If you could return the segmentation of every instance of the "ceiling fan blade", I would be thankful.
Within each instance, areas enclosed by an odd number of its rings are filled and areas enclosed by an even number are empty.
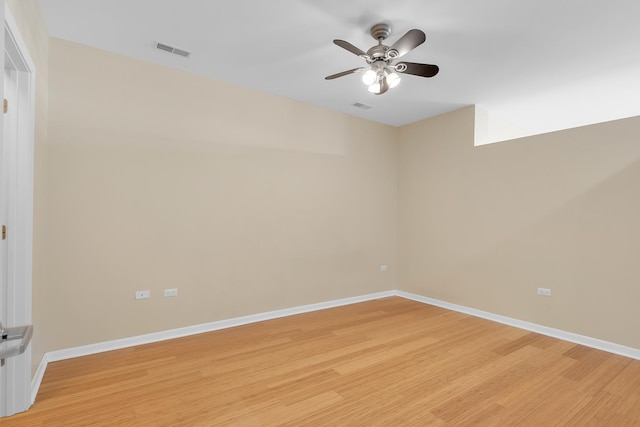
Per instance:
[[[366,68],[360,67],[338,73],[325,77],[325,80],[330,80],[334,79],[348,75],[359,72],[364,70]]]
[[[436,65],[418,63],[408,62],[401,62],[395,65],[396,71],[400,73],[409,74],[424,77],[432,77],[439,73],[439,67]]]
[[[368,57],[368,55],[363,51],[350,43],[343,40],[335,39],[337,40],[333,40],[334,44],[352,53],[353,53],[358,56],[364,57]]]
[[[421,44],[425,42],[426,38],[425,34],[422,30],[415,29],[410,30],[398,40],[389,48],[389,52],[396,51],[388,56],[393,58],[397,58],[401,57]]]

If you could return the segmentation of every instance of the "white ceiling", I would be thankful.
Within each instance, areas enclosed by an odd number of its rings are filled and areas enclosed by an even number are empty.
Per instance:
[[[39,0],[49,35],[290,98],[396,127],[476,103],[489,111],[491,141],[640,115],[640,1],[634,0],[318,0]],[[439,65],[441,73],[430,79],[405,74],[400,85],[380,97],[369,93],[357,74],[326,82],[325,76],[363,65],[365,61],[331,43],[333,39],[343,39],[364,50],[376,44],[368,30],[376,22],[389,22],[393,32],[385,44],[391,44],[412,27],[425,31],[428,40],[402,59]],[[153,48],[156,41],[194,52],[188,60]],[[357,101],[374,107],[364,111],[353,106]]]

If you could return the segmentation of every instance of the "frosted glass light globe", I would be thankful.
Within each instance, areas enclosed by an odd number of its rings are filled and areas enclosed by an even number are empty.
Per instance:
[[[377,74],[375,70],[369,69],[364,73],[362,77],[362,81],[367,85],[372,85],[377,79]]]
[[[400,83],[401,79],[398,75],[397,73],[391,72],[391,73],[387,75],[386,80],[387,78],[387,83],[391,89],[395,87]]]

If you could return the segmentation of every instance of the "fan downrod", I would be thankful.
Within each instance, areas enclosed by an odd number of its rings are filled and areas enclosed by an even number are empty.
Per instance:
[[[371,27],[370,33],[373,38],[379,41],[384,40],[390,35],[391,31],[390,25],[386,23],[378,23]]]

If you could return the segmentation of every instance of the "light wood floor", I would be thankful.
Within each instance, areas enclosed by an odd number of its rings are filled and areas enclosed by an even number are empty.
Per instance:
[[[164,342],[53,363],[47,369],[36,403],[29,412],[1,420],[0,426],[224,426],[343,426],[439,426],[514,425],[640,426],[640,361],[634,360],[396,297],[290,317]]]

